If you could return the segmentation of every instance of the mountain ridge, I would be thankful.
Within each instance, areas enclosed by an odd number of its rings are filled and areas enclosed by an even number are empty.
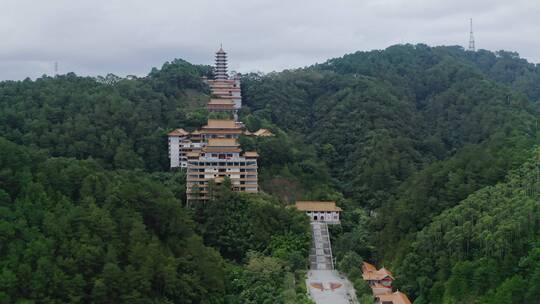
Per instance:
[[[175,211],[194,223],[194,232],[202,241],[193,240],[191,246],[200,252],[220,252],[219,257],[209,253],[208,260],[225,261],[215,270],[213,299],[224,298],[255,302],[264,299],[281,302],[288,296],[303,302],[301,287],[289,283],[302,279],[302,259],[306,249],[304,223],[297,224],[299,214],[281,209],[297,199],[334,200],[344,209],[341,226],[332,229],[334,255],[340,260],[353,253],[366,260],[385,262],[393,268],[401,286],[421,303],[458,302],[463,300],[455,291],[465,288],[458,277],[465,266],[480,270],[484,265],[471,255],[452,264],[434,261],[431,255],[424,256],[418,240],[448,213],[504,182],[507,175],[534,158],[539,141],[540,93],[540,69],[510,52],[466,51],[456,47],[431,47],[420,45],[394,45],[386,50],[354,53],[309,67],[264,75],[250,74],[242,76],[242,93],[246,107],[239,115],[249,130],[267,128],[277,135],[273,138],[240,138],[241,146],[259,151],[261,188],[265,193],[253,198],[233,194],[222,188],[208,213]],[[35,163],[69,163],[68,167],[83,167],[90,176],[84,191],[95,194],[97,203],[107,201],[99,193],[99,183],[90,183],[90,179],[120,179],[128,189],[139,187],[128,182],[128,176],[138,176],[156,188],[167,187],[167,201],[183,206],[185,176],[180,172],[164,172],[167,167],[166,133],[174,128],[196,129],[204,124],[209,114],[198,108],[210,95],[200,76],[212,76],[211,67],[194,65],[182,60],[174,60],[150,72],[147,77],[123,79],[112,75],[96,79],[69,74],[32,80],[0,82],[0,134],[19,148],[4,150],[5,164],[20,150],[31,149],[41,156]],[[496,298],[516,300],[515,288],[521,281],[516,276],[536,278],[532,272],[508,272],[506,277],[466,292],[466,301],[487,301]],[[22,173],[15,179],[20,187],[44,187],[54,192],[80,192],[83,186],[68,179],[79,179],[74,168],[65,178],[47,171],[39,174],[57,176],[50,183],[37,179],[43,186],[37,186]],[[2,208],[16,208],[18,195],[8,192],[16,188],[12,177],[32,159],[25,159],[9,170],[2,170],[0,181]],[[265,229],[260,239],[247,243],[244,224],[253,229],[263,223],[275,223],[263,213],[270,212],[290,229],[281,231],[274,239]],[[84,303],[108,293],[102,285],[105,273],[76,280],[84,287]],[[528,263],[533,270],[538,264],[533,243],[522,252],[506,256],[513,263]],[[178,295],[151,284],[142,293],[147,297],[173,298]],[[128,270],[133,261],[123,260],[118,269],[110,264],[106,273],[109,280]],[[404,263],[415,259],[428,261],[418,275]],[[194,303],[205,303],[205,282],[197,291],[190,291]],[[119,201],[132,202],[137,189],[115,193]],[[241,223],[222,219],[218,210],[227,205],[227,214],[238,214]],[[36,206],[45,210],[62,207],[63,196],[52,196],[51,205]],[[13,273],[20,274],[7,259],[5,282],[14,282]],[[23,299],[25,292],[9,285],[8,299]],[[256,270],[274,265],[276,271],[261,278]],[[149,229],[155,224],[151,218],[132,221]],[[227,235],[221,236],[211,227],[229,227]],[[162,228],[161,236],[174,238],[176,232]],[[171,208],[163,206],[153,211],[160,215]],[[73,204],[92,205],[73,196]],[[537,226],[527,238],[539,238]],[[437,274],[437,282],[427,282],[426,277]],[[174,251],[171,258],[180,259],[184,253]],[[37,285],[30,285],[27,290],[43,290]],[[166,273],[180,282],[180,274]],[[238,284],[227,284],[227,278],[234,278]],[[284,275],[288,278],[287,285],[279,281]],[[162,237],[156,244],[168,246]],[[0,249],[0,256],[6,257],[9,253]],[[14,218],[2,219],[12,225]],[[185,267],[194,267],[188,258]],[[2,140],[4,148],[12,144]],[[256,219],[247,215],[256,211]],[[40,299],[35,293],[30,299]]]

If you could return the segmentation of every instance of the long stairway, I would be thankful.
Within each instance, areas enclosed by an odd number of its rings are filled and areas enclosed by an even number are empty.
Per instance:
[[[321,222],[311,222],[313,241],[310,256],[310,270],[306,279],[306,283],[310,297],[317,304],[358,304],[353,286],[345,277],[341,275],[335,270],[332,256],[332,252],[327,223]]]
[[[311,225],[312,231],[313,241],[310,254],[310,270],[334,270],[331,246],[327,224],[322,222],[312,222]]]

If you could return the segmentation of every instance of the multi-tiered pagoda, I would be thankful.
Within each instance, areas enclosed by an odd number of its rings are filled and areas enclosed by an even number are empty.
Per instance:
[[[227,54],[221,47],[216,53],[215,69],[214,74],[214,79],[205,81],[210,86],[211,92],[214,97],[207,106],[207,109],[211,112],[218,112],[229,111],[234,117],[237,121],[237,112],[242,106],[242,101],[240,84],[240,80],[238,76],[229,77],[228,72]]]
[[[227,73],[227,54],[223,49],[221,46],[220,48],[216,53],[215,75],[215,80],[219,80],[221,81],[230,79]]]
[[[177,129],[169,133],[169,149],[170,167],[186,169],[187,178],[186,187],[187,199],[189,203],[196,201],[208,201],[208,186],[210,182],[221,183],[227,176],[231,181],[233,191],[258,193],[257,152],[243,152],[238,142],[240,134],[259,137],[274,136],[269,130],[261,129],[252,133],[246,130],[242,123],[238,121],[237,113],[242,105],[239,77],[230,78],[227,69],[227,54],[221,47],[216,54],[216,63],[213,80],[204,79],[210,87],[212,95],[207,105],[208,112],[220,112],[230,114],[228,119],[209,119],[207,124],[200,129],[190,132],[183,129]]]

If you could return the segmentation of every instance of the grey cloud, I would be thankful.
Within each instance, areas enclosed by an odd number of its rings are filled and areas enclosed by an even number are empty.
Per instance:
[[[310,0],[285,1],[281,0],[220,0],[162,0],[154,1],[132,0],[46,0],[42,1],[22,0],[0,0],[0,79],[19,79],[53,73],[54,61],[59,61],[61,73],[72,71],[82,75],[94,75],[110,73],[144,75],[153,67],[175,58],[182,58],[194,63],[212,64],[214,51],[223,43],[230,56],[232,69],[242,72],[279,70],[304,66],[359,50],[381,49],[396,43],[426,43],[432,45],[466,45],[468,41],[468,19],[473,16],[478,47],[494,50],[504,49],[518,52],[532,62],[540,62],[540,42],[536,37],[540,31],[540,1],[530,0],[447,0]]]

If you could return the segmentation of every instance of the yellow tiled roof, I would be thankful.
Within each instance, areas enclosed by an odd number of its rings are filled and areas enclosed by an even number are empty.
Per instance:
[[[295,205],[298,210],[305,211],[334,211],[341,212],[342,210],[341,208],[337,207],[333,201],[297,201]]]
[[[258,136],[263,136],[261,137],[269,136],[273,136],[273,133],[266,129],[259,129],[259,130],[253,133],[253,135]]]
[[[238,128],[235,121],[233,120],[223,120],[213,119],[209,119],[207,125],[202,128]]]
[[[212,105],[234,105],[234,101],[233,101],[229,99],[211,99],[209,103],[207,104]]]
[[[248,151],[244,153],[244,156],[247,157],[257,157],[259,156],[257,152],[253,151]]]
[[[190,133],[181,128],[174,130],[167,134],[170,136],[185,136],[189,134]]]

